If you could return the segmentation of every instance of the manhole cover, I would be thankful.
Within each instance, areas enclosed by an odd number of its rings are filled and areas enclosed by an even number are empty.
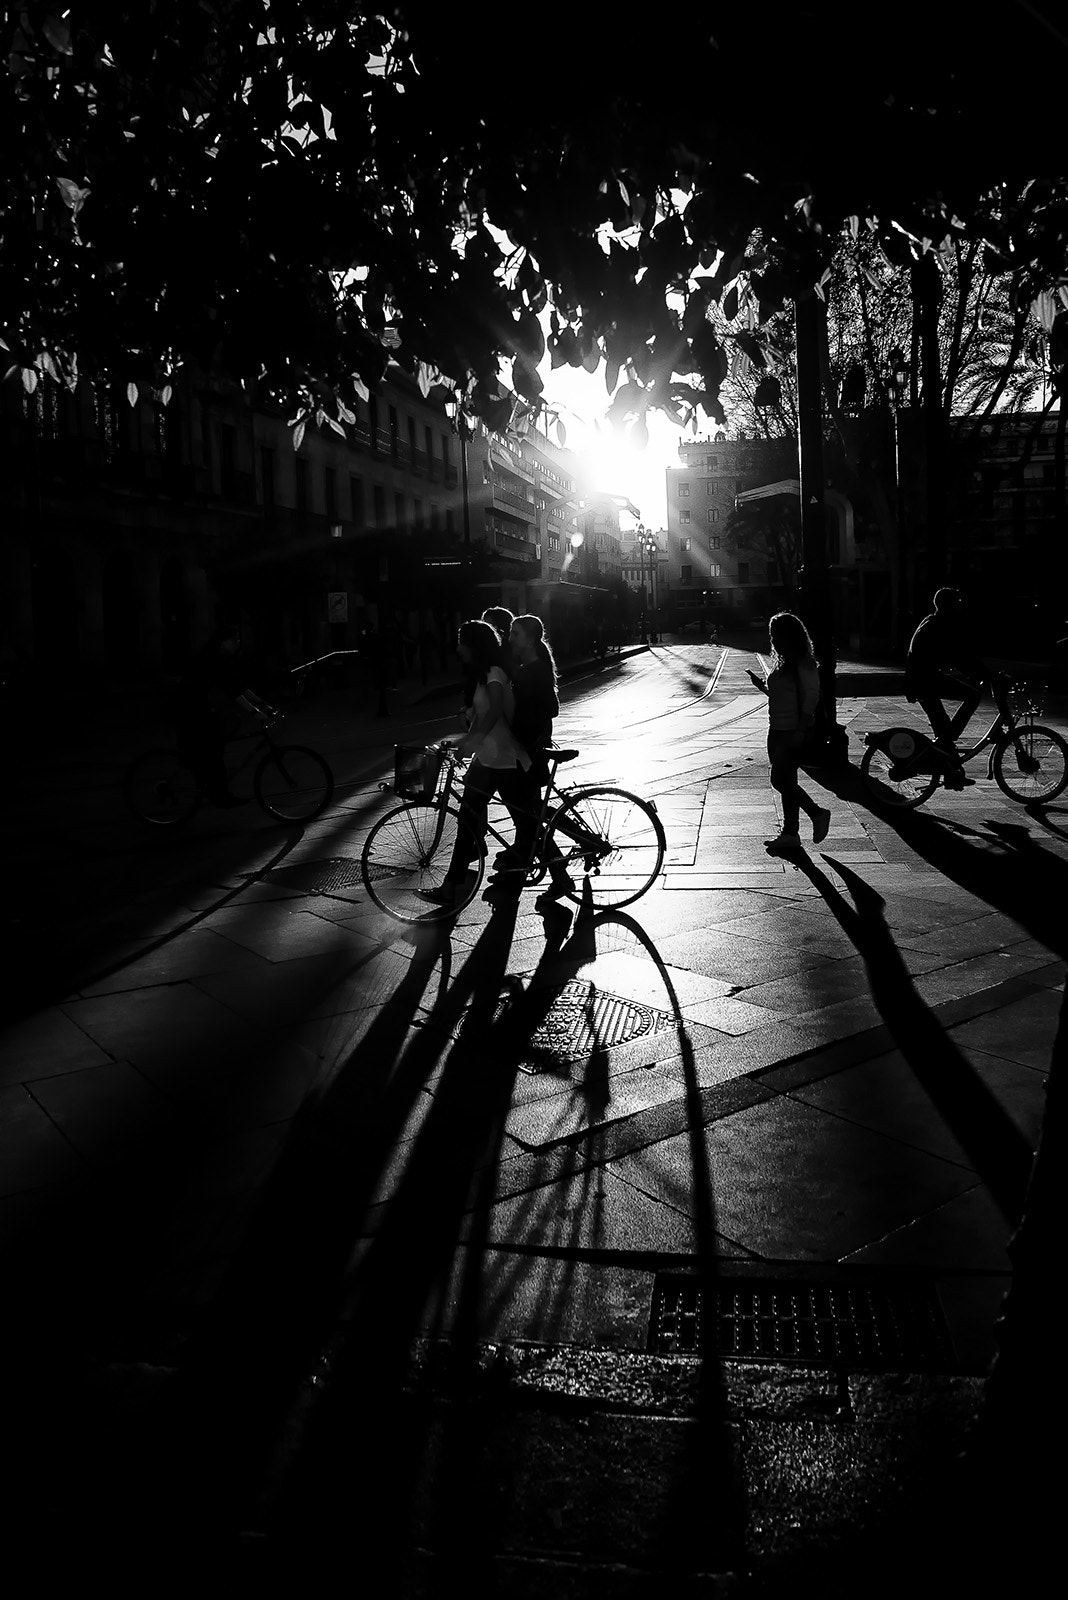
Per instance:
[[[648,1349],[655,1354],[700,1354],[704,1319],[711,1316],[715,1351],[722,1358],[882,1370],[946,1370],[956,1363],[938,1294],[930,1284],[889,1285],[807,1280],[720,1279],[706,1289],[695,1277],[658,1273],[654,1283]]]
[[[360,863],[356,860],[341,858],[298,863],[269,870],[261,876],[263,881],[273,882],[312,893],[324,893],[359,886],[361,882]]]
[[[521,1063],[521,1069],[531,1073],[543,1071],[547,1063],[558,1064],[587,1059],[594,1048],[612,1049],[642,1036],[658,1032],[672,1025],[672,1015],[632,1000],[603,992],[590,982],[571,980],[559,990],[547,1014],[531,1035],[528,1059]]]

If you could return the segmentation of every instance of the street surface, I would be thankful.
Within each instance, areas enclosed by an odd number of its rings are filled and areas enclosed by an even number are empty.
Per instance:
[[[797,864],[764,853],[780,822],[764,754],[766,703],[745,678],[753,653],[697,643],[660,645],[567,682],[555,738],[582,751],[560,778],[621,784],[655,801],[669,842],[663,878],[634,906],[588,918],[566,904],[538,913],[533,897],[477,899],[445,928],[411,929],[376,911],[359,882],[360,844],[388,805],[393,742],[429,741],[456,732],[454,693],[397,710],[387,723],[338,694],[295,711],[286,733],[327,753],[339,780],[334,806],[309,827],[284,829],[256,811],[200,812],[180,834],[145,838],[115,800],[118,755],[70,756],[61,777],[16,803],[21,855],[9,969],[17,974],[12,1020],[0,1042],[4,1240],[21,1283],[19,1335],[43,1363],[85,1359],[242,1374],[233,1406],[256,1412],[263,1438],[242,1445],[269,1453],[297,1386],[336,1385],[338,1416],[361,1381],[386,1383],[416,1336],[645,1351],[657,1272],[841,1273],[934,1286],[952,1351],[942,1369],[966,1377],[985,1372],[1043,1106],[1067,957],[1068,799],[1032,816],[1002,795],[977,762],[975,788],[937,795],[921,812],[880,817],[865,804],[854,768],[802,777],[832,816],[829,838]],[[864,729],[916,718],[902,700],[865,693],[858,668],[837,708],[857,763]]]

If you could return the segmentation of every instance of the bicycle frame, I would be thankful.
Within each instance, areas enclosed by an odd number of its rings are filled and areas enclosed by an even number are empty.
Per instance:
[[[912,728],[888,728],[873,731],[865,736],[865,742],[882,749],[896,761],[901,770],[912,775],[930,773],[945,777],[956,765],[938,747],[932,734]],[[1022,685],[1005,684],[1006,702],[1004,706],[995,699],[996,707],[994,715],[982,736],[971,747],[958,750],[958,762],[966,763],[989,748],[987,777],[992,777],[994,758],[998,750],[1012,744],[1021,755],[1019,733],[1021,722],[1034,721],[1035,709],[1031,704],[1020,714],[1015,714],[1007,702],[1007,695]],[[906,735],[917,746],[909,754],[900,753],[893,748],[893,740],[897,734]]]
[[[546,750],[545,755],[551,769],[549,782],[545,789],[537,815],[538,826],[531,863],[532,867],[537,863],[547,838],[552,819],[559,807],[567,802],[575,790],[560,790],[555,781],[558,764],[553,758],[553,750]],[[445,811],[457,787],[456,781],[460,768],[455,753],[447,753],[442,765],[443,778],[439,780],[439,786],[429,803],[441,811],[442,820],[435,831],[434,848],[439,842]],[[498,844],[507,849],[508,841],[487,818],[486,832]],[[553,807],[552,800],[554,795],[560,804]]]

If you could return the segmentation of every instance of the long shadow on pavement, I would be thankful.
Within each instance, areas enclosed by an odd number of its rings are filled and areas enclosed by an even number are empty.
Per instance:
[[[851,906],[830,879],[807,855],[798,855],[797,867],[811,881],[864,960],[871,994],[895,1043],[1008,1220],[1014,1225],[1019,1219],[1032,1160],[1031,1147],[920,996],[883,915],[886,901],[856,872],[827,854],[823,857],[841,878],[854,898]]]

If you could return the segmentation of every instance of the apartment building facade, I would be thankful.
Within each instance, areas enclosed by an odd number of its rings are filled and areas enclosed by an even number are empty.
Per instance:
[[[797,473],[796,448],[790,440],[733,439],[710,437],[679,444],[680,465],[666,470],[668,524],[664,568],[662,609],[682,625],[701,616],[729,612],[741,618],[767,609],[769,591],[777,592],[783,579],[765,552],[729,549],[723,533],[739,493]]]

